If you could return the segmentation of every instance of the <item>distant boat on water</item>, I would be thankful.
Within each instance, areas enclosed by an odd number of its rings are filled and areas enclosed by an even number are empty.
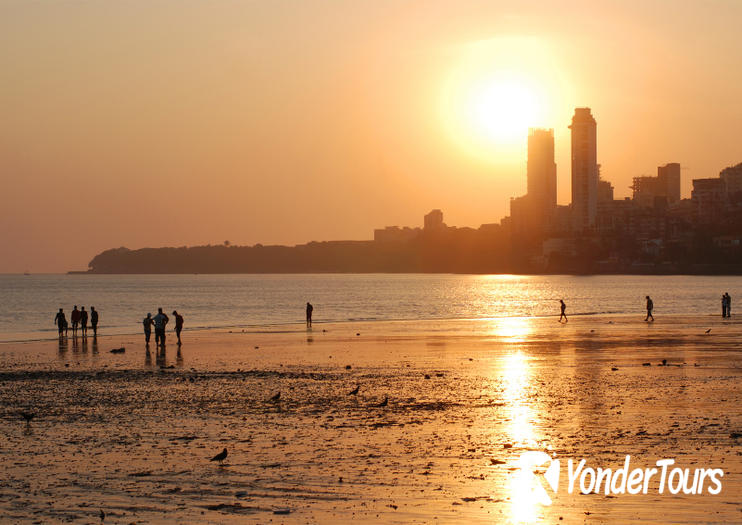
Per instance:
[[[31,273],[27,271],[22,275],[27,276],[31,275]]]

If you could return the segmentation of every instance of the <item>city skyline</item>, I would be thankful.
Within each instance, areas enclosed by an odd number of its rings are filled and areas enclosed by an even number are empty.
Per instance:
[[[0,139],[0,220],[1,272],[58,272],[84,267],[93,255],[114,246],[194,246],[229,240],[235,244],[273,243],[291,245],[315,240],[367,238],[369,232],[382,224],[415,224],[423,211],[443,207],[450,224],[477,226],[510,214],[508,197],[527,194],[527,128],[554,129],[558,205],[571,203],[569,122],[574,107],[590,107],[600,124],[598,154],[603,179],[611,181],[617,198],[631,196],[634,177],[654,174],[657,165],[678,161],[682,167],[682,194],[690,195],[692,180],[711,177],[740,158],[737,131],[742,114],[738,99],[742,53],[735,37],[742,4],[719,0],[709,10],[667,1],[598,4],[581,0],[514,5],[503,1],[430,4],[417,1],[338,4],[315,0],[296,5],[284,3],[129,2],[106,5],[79,2],[33,3],[11,0],[0,5],[1,106],[6,108]]]

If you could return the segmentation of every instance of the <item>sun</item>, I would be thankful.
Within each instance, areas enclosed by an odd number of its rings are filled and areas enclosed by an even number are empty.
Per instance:
[[[510,35],[463,44],[449,55],[449,68],[442,78],[439,105],[442,127],[456,144],[468,153],[495,162],[522,159],[527,145],[528,129],[532,127],[554,128],[556,122],[566,121],[561,108],[568,108],[571,89],[549,43],[536,37]]]
[[[528,128],[537,125],[541,120],[542,111],[539,99],[527,81],[510,72],[502,72],[474,85],[470,92],[468,114],[469,125],[474,128],[476,132],[496,143],[509,143],[522,140],[527,136]]]

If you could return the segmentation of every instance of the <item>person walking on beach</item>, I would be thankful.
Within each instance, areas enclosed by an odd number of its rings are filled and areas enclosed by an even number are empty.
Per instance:
[[[84,306],[81,307],[80,316],[80,323],[81,335],[86,338],[87,332],[88,313],[85,309]]]
[[[73,310],[71,313],[71,320],[73,332],[73,336],[76,336],[78,326],[80,319],[80,312],[77,307],[77,305],[74,305]]]
[[[567,316],[566,316],[565,312],[566,308],[566,304],[564,303],[563,299],[560,299],[560,312],[561,310],[559,321],[561,324],[563,318],[565,323],[568,322]]]
[[[143,319],[143,323],[145,339],[146,344],[148,347],[150,340],[152,327],[154,323],[151,313],[148,313],[146,317]]]
[[[165,346],[165,327],[169,320],[168,316],[163,312],[161,306],[158,310],[158,314],[154,318],[155,337],[156,345]]]
[[[731,317],[731,296],[727,293],[729,292],[725,292],[726,300],[726,315],[727,317]]]
[[[99,319],[98,313],[95,308],[94,306],[91,306],[90,318],[92,330],[93,330],[94,338],[97,337],[97,327]]]
[[[650,296],[646,296],[646,303],[647,315],[645,319],[645,321],[649,321],[651,317],[651,319],[652,323],[654,320],[652,313],[653,309],[653,302]]]
[[[184,320],[182,316],[175,310],[172,313],[175,318],[175,332],[177,336],[177,344],[181,346],[181,333],[183,326]]]
[[[55,316],[54,322],[58,327],[59,335],[60,339],[67,327],[67,320],[62,308],[61,307]]]
[[[311,327],[312,325],[312,320],[313,306],[308,302],[307,301],[306,308],[306,321],[307,327]]]

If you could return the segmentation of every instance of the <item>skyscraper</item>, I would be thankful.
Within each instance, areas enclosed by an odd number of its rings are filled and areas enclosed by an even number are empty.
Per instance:
[[[533,128],[529,130],[528,143],[527,178],[527,194],[533,201],[534,206],[548,216],[556,206],[557,192],[556,165],[554,161],[554,138],[552,129],[537,129]]]
[[[571,132],[572,192],[572,224],[574,232],[584,232],[594,227],[597,213],[597,198],[598,176],[596,129],[596,122],[591,113],[590,108],[576,108],[570,127]]]
[[[542,236],[547,230],[556,208],[556,165],[554,161],[554,138],[552,129],[540,129],[530,128],[528,139],[527,180],[527,195],[518,198],[512,199],[510,204],[512,230],[516,235],[525,237]]]

